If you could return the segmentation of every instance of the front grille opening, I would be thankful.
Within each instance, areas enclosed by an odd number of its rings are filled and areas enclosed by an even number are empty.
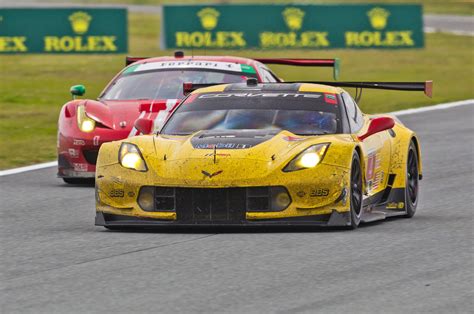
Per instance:
[[[83,153],[84,157],[89,164],[97,165],[96,164],[98,156],[98,150],[84,150]]]

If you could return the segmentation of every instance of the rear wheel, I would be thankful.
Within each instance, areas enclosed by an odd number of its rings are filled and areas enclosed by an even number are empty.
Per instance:
[[[65,183],[72,184],[76,184],[93,185],[94,183],[94,178],[62,178]]]
[[[362,209],[362,175],[360,159],[358,152],[354,152],[352,159],[351,171],[350,176],[350,205],[351,223],[350,228],[353,229],[357,228],[359,224],[361,219]]]
[[[406,213],[405,217],[411,218],[415,214],[418,202],[419,182],[419,177],[418,164],[419,164],[417,151],[414,142],[411,142],[408,151],[406,174],[405,196],[406,206]]]

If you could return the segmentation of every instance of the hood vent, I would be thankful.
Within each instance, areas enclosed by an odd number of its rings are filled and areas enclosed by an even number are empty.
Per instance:
[[[199,132],[190,140],[194,148],[199,149],[247,149],[255,146],[272,138],[282,130],[271,129],[273,130],[208,130]]]

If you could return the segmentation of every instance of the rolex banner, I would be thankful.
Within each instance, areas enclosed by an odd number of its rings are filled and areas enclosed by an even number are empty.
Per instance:
[[[0,9],[0,53],[127,53],[127,9],[93,9],[89,8],[53,9],[11,8]]]
[[[416,48],[424,47],[422,7],[418,5],[355,4],[357,5],[234,5],[164,6],[161,44],[162,48],[240,49],[245,48],[274,49],[304,48],[317,49],[344,48]]]

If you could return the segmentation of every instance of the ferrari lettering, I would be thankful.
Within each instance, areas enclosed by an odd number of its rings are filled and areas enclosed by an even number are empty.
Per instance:
[[[329,47],[330,43],[328,39],[328,32],[320,32],[308,31],[298,34],[294,32],[284,33],[264,32],[260,34],[260,46],[263,48],[274,48],[297,47],[310,47],[314,48],[323,47]]]
[[[118,50],[116,44],[115,45],[116,36],[89,36],[85,37],[79,36],[65,36],[61,37],[55,36],[44,36],[44,51],[49,52],[90,52],[94,51],[101,52],[112,52]]]
[[[27,52],[28,50],[26,46],[25,42],[27,38],[22,36],[8,37],[2,37],[4,36],[0,37],[0,52]]]
[[[218,32],[175,32],[176,46],[179,47],[205,47],[226,48],[233,47],[237,48],[241,48],[246,47],[247,44],[243,32],[227,32],[222,31]]]
[[[321,96],[320,94],[316,94],[286,93],[229,93],[227,94],[204,94],[199,96],[199,98],[218,98],[241,97],[273,97],[294,98],[320,98]]]
[[[345,38],[346,46],[351,47],[394,47],[398,46],[405,47],[415,46],[415,43],[412,37],[413,33],[412,31],[393,31],[389,32],[371,31],[365,31],[361,32],[345,32]]]

